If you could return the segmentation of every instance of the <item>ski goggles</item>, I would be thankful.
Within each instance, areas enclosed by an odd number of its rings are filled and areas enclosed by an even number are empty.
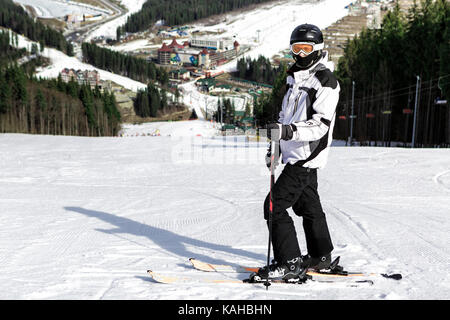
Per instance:
[[[296,43],[292,43],[290,47],[293,54],[297,55],[301,53],[305,54],[303,55],[308,55],[317,50],[323,49],[324,48],[324,44],[322,43],[318,44],[307,42],[298,42]]]

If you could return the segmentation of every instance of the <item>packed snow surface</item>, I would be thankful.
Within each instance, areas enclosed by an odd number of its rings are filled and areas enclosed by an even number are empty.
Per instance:
[[[272,285],[268,291],[261,285],[235,284],[193,284],[167,285],[155,283],[146,273],[147,268],[167,274],[197,278],[244,279],[244,274],[212,274],[193,270],[188,260],[192,256],[210,263],[265,265],[268,234],[262,211],[263,201],[268,191],[269,177],[264,161],[267,142],[249,142],[238,136],[215,136],[211,123],[198,120],[175,123],[156,123],[124,127],[124,132],[137,133],[159,128],[161,136],[105,137],[99,138],[13,134],[0,134],[0,299],[350,299],[450,299],[450,276],[448,272],[450,252],[450,174],[450,149],[414,149],[363,147],[332,147],[327,167],[319,172],[319,190],[335,248],[333,253],[348,270],[391,273],[400,272],[405,276],[400,282],[376,277],[374,286],[357,288],[309,282],[303,285]],[[301,217],[294,217],[301,247],[306,254]]]
[[[185,121],[173,122],[170,121],[166,122],[153,122],[138,124],[123,124],[121,132],[124,136],[140,136],[158,133],[163,136],[182,137],[202,136],[203,137],[212,137],[217,136],[219,124],[201,121]]]

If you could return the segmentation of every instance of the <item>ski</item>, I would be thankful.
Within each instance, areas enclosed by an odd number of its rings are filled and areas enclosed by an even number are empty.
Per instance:
[[[256,284],[254,285],[265,284],[266,280],[264,279],[256,279],[254,278],[241,280],[237,279],[202,278],[178,276],[178,275],[158,273],[148,269],[147,272],[154,281],[161,284]],[[358,280],[350,282],[345,281],[345,282],[330,280],[324,280],[316,279],[312,276],[309,276],[307,280],[297,281],[269,280],[269,284],[276,284],[291,285],[295,284],[302,285],[310,283],[313,284],[320,284],[325,286],[332,285],[332,286],[351,287],[369,286],[373,285],[373,281],[365,279],[363,280]]]
[[[331,270],[311,271],[311,270],[307,272],[307,275],[318,277],[331,278],[340,278],[363,277],[367,277],[382,276],[380,277],[396,280],[402,279],[402,275],[398,273],[394,274],[376,273],[353,272],[345,271],[338,264],[340,257],[337,257],[332,263],[333,268]],[[195,269],[207,272],[232,273],[254,273],[258,272],[259,268],[257,267],[240,266],[226,265],[212,264],[201,261],[194,258],[190,258],[189,260]]]

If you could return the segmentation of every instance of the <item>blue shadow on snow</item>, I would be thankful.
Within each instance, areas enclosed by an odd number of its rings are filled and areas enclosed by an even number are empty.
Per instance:
[[[176,255],[187,259],[193,257],[209,263],[221,264],[238,265],[223,260],[217,259],[198,253],[191,252],[186,246],[191,246],[209,249],[212,251],[220,251],[231,254],[264,261],[266,256],[241,249],[237,249],[230,246],[215,244],[179,235],[173,232],[141,223],[128,218],[117,216],[113,214],[105,212],[85,209],[80,207],[64,207],[65,210],[75,212],[104,221],[115,226],[115,228],[107,230],[101,229],[95,229],[108,234],[129,234],[142,237],[146,237],[161,248]]]

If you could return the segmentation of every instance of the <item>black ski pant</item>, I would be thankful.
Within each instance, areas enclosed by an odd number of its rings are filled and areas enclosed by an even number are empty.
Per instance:
[[[318,186],[317,179],[317,169],[313,169],[287,164],[272,188],[273,209],[272,222],[272,243],[275,261],[282,263],[293,258],[301,256],[301,253],[293,220],[289,215],[286,209],[291,207],[296,215],[303,217],[303,227],[307,246],[308,254],[314,257],[319,257],[330,253],[333,249],[325,215],[322,208],[317,190]],[[268,221],[270,206],[270,192],[265,199],[264,208],[264,218]]]

